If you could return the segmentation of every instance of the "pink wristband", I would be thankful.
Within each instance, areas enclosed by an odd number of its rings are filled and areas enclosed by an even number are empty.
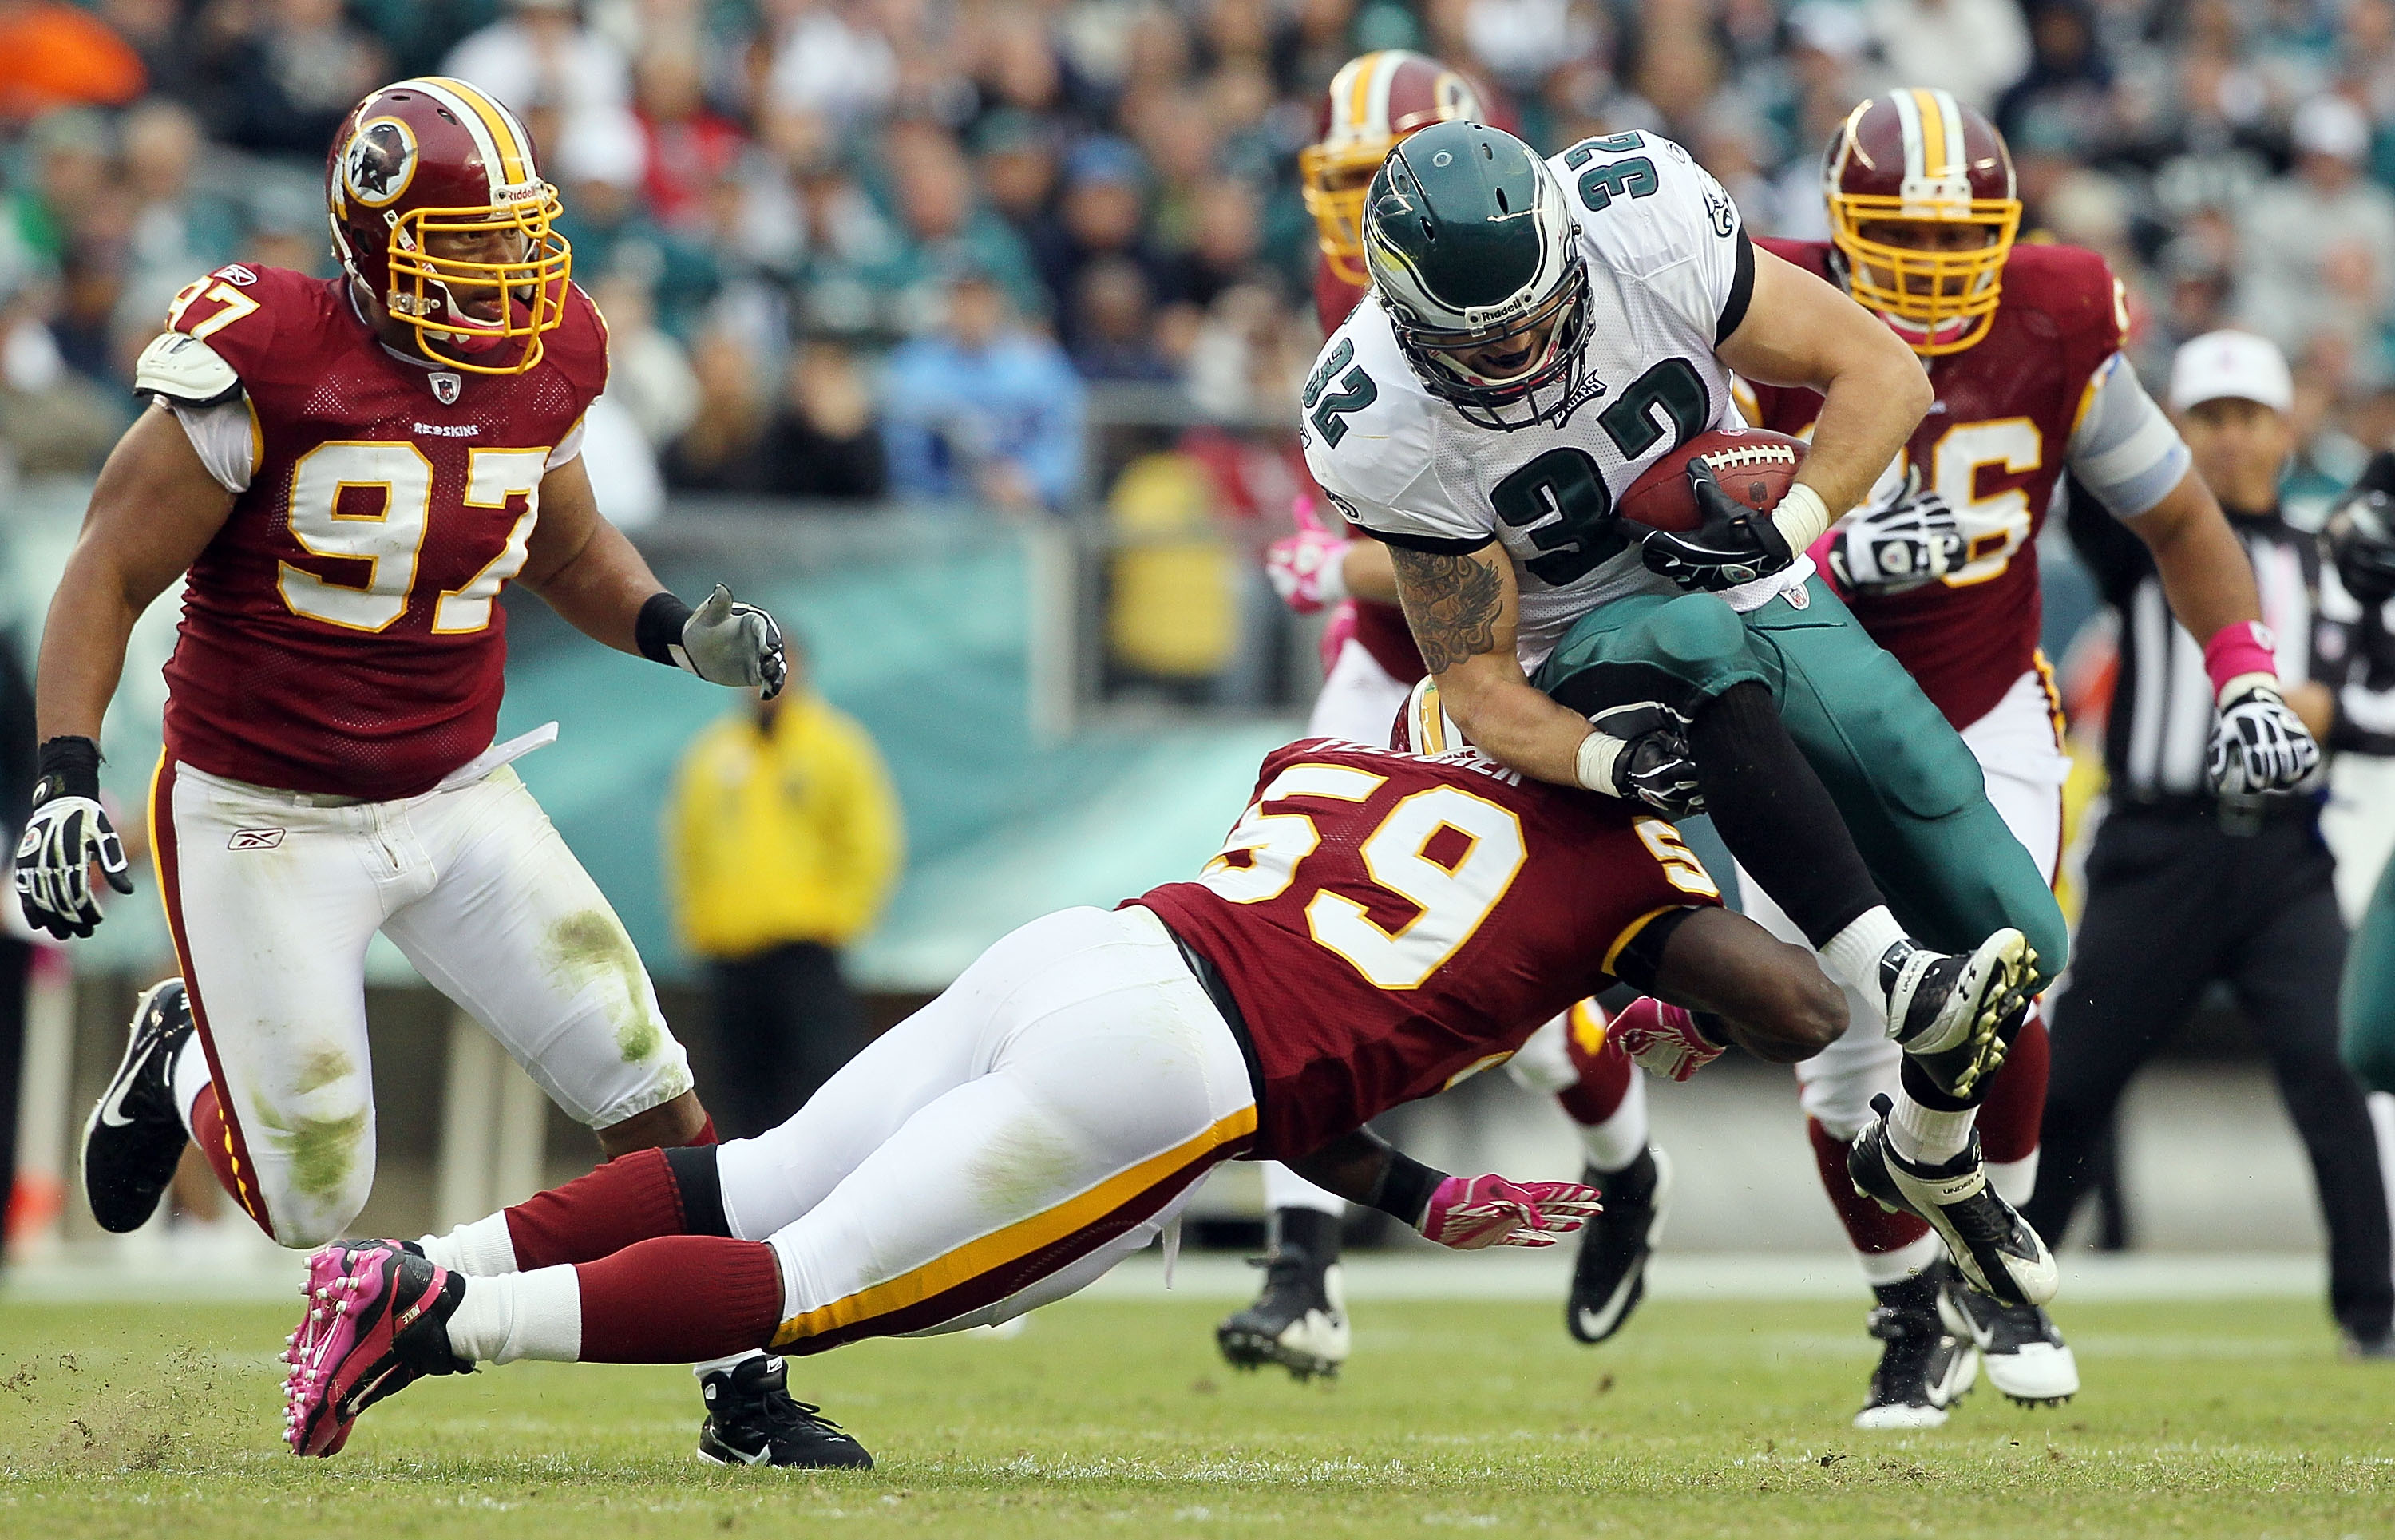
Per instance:
[[[2256,620],[2233,623],[2221,629],[2206,643],[2203,655],[2206,672],[2216,693],[2230,681],[2247,674],[2261,673],[2276,681],[2275,639],[2268,627]]]

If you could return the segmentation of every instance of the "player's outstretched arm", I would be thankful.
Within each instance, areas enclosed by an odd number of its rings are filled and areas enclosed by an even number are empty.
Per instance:
[[[1467,1178],[1449,1175],[1411,1160],[1366,1127],[1333,1141],[1303,1158],[1287,1162],[1292,1171],[1330,1191],[1391,1215],[1438,1243],[1462,1250],[1502,1245],[1539,1248],[1554,1245],[1555,1236],[1578,1230],[1601,1206],[1594,1189],[1574,1183],[1548,1182],[1514,1183],[1492,1174]]]
[[[1784,498],[1775,520],[1793,550],[1802,552],[1834,520],[1860,502],[1904,445],[1935,397],[1921,363],[1886,325],[1819,278],[1758,247],[1754,253],[1754,287],[1745,317],[1715,352],[1723,362],[1751,381],[1815,389],[1824,397],[1807,457],[1793,485],[1819,498],[1820,509],[1799,508]]]
[[[2273,640],[2262,624],[2258,591],[2250,561],[2210,489],[2191,468],[2158,504],[2124,521],[2149,547],[2172,613],[2192,636],[2206,639],[2204,659],[2219,710],[2211,747],[2209,773],[2218,790],[2238,793],[2283,790],[2296,786],[2318,765],[2320,755],[2313,725],[2301,713],[2308,707],[2324,727],[2332,708],[2322,686],[2308,684],[2283,694],[2276,668]]]
[[[787,673],[781,633],[770,616],[761,608],[738,603],[721,584],[695,610],[666,590],[630,541],[602,515],[580,457],[550,471],[542,480],[540,511],[519,579],[578,630],[611,647],[681,668],[717,684],[762,685],[767,698],[778,693]]]
[[[101,918],[89,874],[94,864],[119,893],[132,892],[126,852],[99,799],[99,736],[105,709],[118,684],[129,632],[144,610],[203,551],[229,516],[233,496],[207,471],[178,420],[161,407],[143,413],[112,451],[97,482],[83,528],[56,591],[44,630],[36,683],[38,757],[33,805],[17,849],[14,883],[27,921],[60,939],[89,936]]]
[[[1845,1032],[1848,1013],[1844,993],[1824,975],[1811,951],[1778,940],[1744,916],[1725,909],[1706,908],[1692,910],[1666,939],[1652,980],[1642,982],[1656,997],[1721,1019],[1736,1044],[1770,1062],[1793,1062],[1812,1057]]]
[[[1511,768],[1545,782],[1616,792],[1611,781],[1612,756],[1605,757],[1602,781],[1583,777],[1584,744],[1596,737],[1619,750],[1620,741],[1594,733],[1587,721],[1547,697],[1528,682],[1515,653],[1518,596],[1512,567],[1502,550],[1494,540],[1475,551],[1450,554],[1391,546],[1399,599],[1426,666],[1437,681],[1442,705],[1457,727],[1475,748]]]

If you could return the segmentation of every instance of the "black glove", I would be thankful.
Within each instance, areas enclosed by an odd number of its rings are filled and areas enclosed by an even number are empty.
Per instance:
[[[123,895],[134,891],[122,843],[99,801],[99,750],[90,738],[65,736],[41,744],[32,813],[16,851],[15,885],[27,923],[61,940],[89,936],[102,917],[88,879],[90,865],[97,859],[108,884]]]
[[[2320,749],[2295,711],[2272,686],[2255,683],[2222,704],[2209,745],[2208,770],[2213,788],[2225,796],[2290,790],[2320,763]]]
[[[1690,591],[1720,592],[1788,569],[1796,558],[1768,512],[1758,512],[1725,492],[1709,465],[1693,458],[1687,468],[1691,492],[1701,518],[1698,529],[1686,533],[1664,532],[1625,518],[1620,523],[1640,541],[1646,566]]]
[[[1698,816],[1706,810],[1690,751],[1683,736],[1674,729],[1658,727],[1631,740],[1617,759],[1614,769],[1617,796],[1644,803],[1673,821]]]

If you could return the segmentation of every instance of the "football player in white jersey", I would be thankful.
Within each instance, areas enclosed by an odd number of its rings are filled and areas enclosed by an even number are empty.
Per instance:
[[[2049,889],[1985,798],[1976,760],[1896,662],[1869,641],[1801,554],[1894,458],[1931,399],[1911,351],[1832,286],[1752,246],[1730,197],[1677,144],[1638,132],[1590,139],[1547,163],[1502,129],[1454,122],[1422,129],[1394,149],[1368,195],[1363,233],[1375,292],[1328,341],[1302,396],[1309,469],[1346,518],[1391,546],[1406,614],[1449,717],[1477,748],[1528,776],[1643,800],[1675,814],[1703,804],[1731,850],[1843,979],[1877,1004],[1906,1056],[1901,1095],[1855,1143],[1857,1185],[1936,1227],[1972,1281],[2015,1303],[2049,1298],[2057,1275],[2045,1245],[1987,1184],[1971,1128],[1975,1107],[2030,997],[2062,959],[2067,939]],[[1671,535],[1621,519],[1614,505],[1643,470],[1710,428],[1742,426],[1731,399],[1731,375],[1815,388],[1824,396],[1809,458],[1776,510],[1756,515],[1695,469],[1699,528]]]

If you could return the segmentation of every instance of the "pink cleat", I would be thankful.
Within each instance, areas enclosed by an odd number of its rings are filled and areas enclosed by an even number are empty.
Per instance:
[[[465,1279],[390,1240],[329,1244],[310,1255],[303,1291],[308,1311],[286,1345],[284,1440],[296,1455],[328,1456],[341,1450],[358,1415],[366,1408],[424,1375],[470,1371],[451,1353],[445,1327],[464,1292]]]

